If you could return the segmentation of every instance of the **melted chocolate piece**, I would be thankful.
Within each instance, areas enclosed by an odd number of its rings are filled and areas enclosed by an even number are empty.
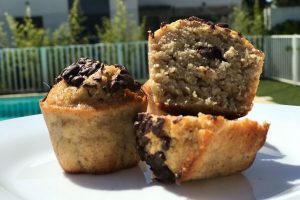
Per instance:
[[[175,175],[168,167],[165,163],[166,158],[163,151],[159,151],[154,154],[149,154],[146,150],[146,145],[150,142],[149,138],[144,136],[151,131],[155,135],[160,138],[163,143],[162,146],[162,150],[167,151],[170,146],[171,138],[165,134],[162,128],[164,124],[164,118],[160,117],[154,119],[150,114],[144,113],[138,113],[137,121],[133,124],[136,130],[137,149],[140,156],[141,160],[145,161],[151,168],[157,179],[162,181],[169,182],[175,182]]]
[[[81,86],[88,88],[95,88],[96,89],[97,88],[97,84],[95,83],[85,83]]]
[[[152,124],[152,132],[159,137],[161,136],[159,135],[163,135],[162,130],[164,123],[164,119],[162,117],[158,117],[156,121],[154,121],[156,122]]]
[[[121,70],[119,74],[115,75],[112,79],[110,86],[109,91],[114,92],[118,91],[118,90],[127,88],[131,90],[135,91],[141,88],[141,84],[133,79],[126,68],[123,65],[122,67],[118,66]]]
[[[216,25],[223,28],[229,28],[229,25],[225,23],[217,23]]]
[[[78,74],[78,73],[80,70],[80,66],[78,64],[74,63],[73,64],[66,68],[65,69],[62,74],[63,75],[61,75],[63,79],[67,79],[71,76],[73,75],[73,76],[77,74]]]
[[[175,175],[168,167],[165,163],[166,158],[165,157],[164,153],[160,151],[159,151],[152,155],[148,155],[146,159],[146,163],[150,165],[151,168],[150,168],[153,172],[157,179],[163,182],[174,182],[175,180]]]
[[[61,73],[55,80],[55,84],[64,79],[70,86],[80,87],[85,80],[91,75],[101,69],[101,73],[105,67],[104,63],[90,59],[84,58],[80,58],[77,62],[65,68]],[[141,84],[134,80],[130,75],[126,67],[125,66],[116,64],[114,66],[120,69],[120,73],[114,76],[108,86],[103,86],[103,90],[107,92],[115,92],[121,89],[127,88],[134,91],[139,90],[141,86]],[[85,84],[82,86],[91,88],[95,88],[98,86],[95,84]],[[93,78],[95,81],[100,82],[101,80],[101,76]]]
[[[210,60],[219,59],[217,60],[225,61],[225,59],[223,57],[221,50],[216,47],[200,47],[197,49],[200,54],[204,57],[205,57]]]
[[[90,59],[84,58],[79,58],[77,62],[65,68],[62,72],[55,80],[55,84],[64,79],[69,85],[77,87],[80,87],[85,79],[89,76],[94,73],[104,64],[99,62],[100,61],[94,61]]]
[[[68,79],[70,85],[77,87],[78,87],[82,84],[85,79],[84,77],[80,76],[74,76],[76,77],[72,77],[69,81]]]

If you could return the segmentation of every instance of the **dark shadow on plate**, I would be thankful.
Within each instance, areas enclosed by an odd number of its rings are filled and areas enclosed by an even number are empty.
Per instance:
[[[289,192],[295,186],[291,183],[295,180],[300,180],[300,165],[295,165],[287,164],[280,162],[280,158],[281,159],[285,157],[277,148],[272,145],[267,143],[262,150],[258,153],[255,161],[251,168],[244,172],[244,174],[247,178],[252,186],[254,194],[257,199],[263,199],[285,194]]]
[[[97,190],[121,190],[140,189],[147,186],[143,173],[138,166],[137,167],[126,169],[116,172],[108,174],[100,175],[75,174],[69,174],[65,173],[65,176],[74,183],[83,187],[84,187]]]
[[[170,191],[188,199],[195,199],[199,200],[201,199],[210,200],[227,199],[234,200],[232,199],[254,200],[255,198],[252,189],[251,185],[247,179],[241,174],[232,175],[232,176],[216,178],[211,179],[194,181],[183,183],[180,185],[171,184],[169,185],[164,185],[165,188]]]

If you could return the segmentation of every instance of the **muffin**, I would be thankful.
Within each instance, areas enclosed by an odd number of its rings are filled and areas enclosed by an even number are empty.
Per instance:
[[[139,159],[136,148],[135,131],[134,133],[133,123],[137,113],[145,111],[146,107],[146,98],[144,94],[140,89],[141,85],[131,77],[128,71],[124,66],[118,65],[107,65],[100,62],[85,58],[80,58],[77,62],[65,68],[59,76],[55,79],[55,84],[44,99],[39,103],[47,126],[49,131],[53,148],[57,158],[61,166],[65,172],[74,173],[94,173],[99,174],[112,172],[117,170],[134,166],[138,163]]]
[[[196,115],[200,112],[209,114],[226,116],[226,118],[233,119],[246,115],[251,110],[253,101],[257,88],[264,61],[264,53],[257,49],[246,39],[239,33],[230,29],[227,24],[215,24],[193,17],[189,17],[191,18],[179,20],[170,24],[162,24],[161,28],[153,33],[149,31],[149,71],[150,75],[149,86],[153,96],[153,102],[159,109],[173,115],[183,114],[186,115]]]
[[[269,124],[265,123],[261,125],[254,121],[248,119],[236,120],[228,120],[221,116],[214,116],[199,113],[198,117],[192,116],[172,116],[170,115],[162,116],[146,113],[140,113],[135,124],[138,149],[141,159],[149,165],[155,176],[159,180],[166,182],[173,182],[180,183],[186,181],[197,179],[202,179],[220,176],[225,176],[243,171],[251,165],[255,158],[257,152],[264,144],[269,126]]]

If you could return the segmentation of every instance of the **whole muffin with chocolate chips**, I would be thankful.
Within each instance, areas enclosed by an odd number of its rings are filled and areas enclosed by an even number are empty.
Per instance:
[[[199,114],[198,117],[192,116],[174,116],[168,115],[162,116],[146,113],[140,113],[135,125],[137,136],[137,144],[141,160],[145,161],[150,167],[157,179],[167,182],[182,182],[197,179],[202,179],[220,176],[224,176],[240,172],[248,168],[254,160],[257,152],[264,144],[269,127],[268,123],[259,124],[256,122],[248,119],[236,120],[227,120],[221,116],[215,116],[203,114]]]
[[[246,115],[248,111],[252,109],[252,102],[256,93],[260,75],[262,71],[264,57],[264,53],[258,50],[246,39],[239,33],[230,29],[226,24],[214,24],[194,17],[187,19],[179,20],[170,24],[162,24],[161,28],[153,33],[149,32],[149,62],[150,82],[149,87],[155,106],[167,113],[175,115],[181,114],[192,115],[197,115],[198,112],[217,115],[222,115],[228,118],[237,118]]]
[[[60,75],[56,78],[56,82],[45,98],[39,103],[49,131],[54,151],[59,162],[62,167],[66,172],[75,173],[96,173],[98,174],[112,172],[120,169],[134,166],[138,163],[139,159],[136,149],[135,132],[134,134],[133,123],[137,113],[144,111],[146,108],[146,99],[140,88],[141,85],[132,78],[126,68],[120,65],[107,65],[100,62],[85,58],[81,58],[75,63],[64,69]]]

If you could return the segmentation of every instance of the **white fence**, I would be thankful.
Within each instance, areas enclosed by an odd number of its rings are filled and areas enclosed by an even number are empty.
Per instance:
[[[115,63],[122,64],[128,67],[130,71],[136,79],[148,79],[147,46],[147,41],[142,41],[138,42],[110,44],[78,45],[47,47],[35,48],[14,48],[0,49],[0,94],[10,93],[31,92],[37,92],[48,91],[44,83],[51,85],[54,79],[66,65],[70,64],[80,57],[88,57],[98,59],[107,63]],[[270,78],[294,84],[300,85],[300,35],[285,35],[283,36],[252,36],[247,38],[258,48],[264,50],[266,57],[263,77]]]
[[[274,35],[270,36],[252,36],[248,38],[256,47],[264,51],[266,56],[265,60],[264,71],[264,77],[296,85],[300,85],[300,35]]]
[[[81,57],[87,57],[101,60],[102,62],[114,64],[122,64],[126,66],[134,77],[139,80],[148,78],[147,48],[147,41],[139,41],[141,42],[121,43],[112,44],[106,43],[107,44],[101,43],[97,44],[61,46],[34,48],[12,48],[0,49],[0,94],[10,93],[37,92],[41,92],[49,90],[45,84],[52,85],[54,79],[61,71],[61,70]]]

